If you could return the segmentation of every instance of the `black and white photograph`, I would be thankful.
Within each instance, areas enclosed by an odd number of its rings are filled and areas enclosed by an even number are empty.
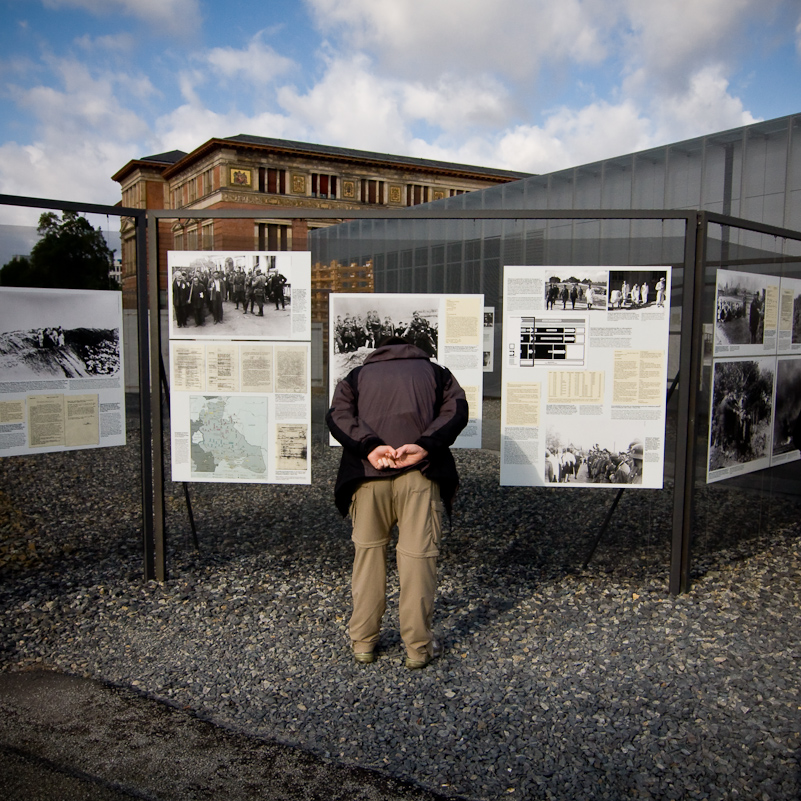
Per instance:
[[[768,466],[771,445],[773,398],[776,363],[775,357],[762,357],[754,359],[736,359],[714,362],[709,435],[708,481],[716,480],[734,472],[750,472]],[[715,476],[715,471],[737,468]]]
[[[394,294],[390,295],[365,294],[347,295],[332,294],[330,305],[330,368],[332,388],[354,368],[360,366],[383,338],[392,335],[404,338],[437,361],[439,344],[439,314],[440,296]]]
[[[545,285],[545,293],[546,311],[602,311],[607,309],[608,274],[607,270],[582,267],[565,268],[566,274],[561,275],[554,272],[548,278]]]
[[[483,329],[482,362],[484,372],[492,372],[494,368],[494,347],[495,309],[492,307],[485,307],[483,313]]]
[[[801,357],[780,357],[777,361],[774,420],[773,427],[772,452],[774,457],[798,451],[793,441],[793,431],[801,415]]]
[[[628,270],[609,270],[608,308],[610,312],[651,310],[652,311],[668,308],[670,304],[667,271],[663,269],[659,270],[652,270],[644,268]]]
[[[0,374],[3,382],[29,382],[39,380],[86,378],[107,378],[122,375],[121,310],[120,292],[58,289],[2,288],[0,292]]]
[[[716,350],[723,346],[742,346],[730,352],[747,353],[758,353],[762,350],[765,334],[766,291],[769,284],[778,280],[764,275],[754,274],[724,270],[718,270],[717,277],[715,331],[715,344]]]
[[[546,446],[544,458],[544,475],[546,486],[577,484],[618,485],[642,485],[644,457],[644,427],[640,421],[609,421],[599,417],[566,416],[561,418],[550,418],[546,431]]]
[[[169,275],[170,338],[292,339],[292,297],[296,270],[292,253],[238,253],[191,251],[170,251],[168,255]]]

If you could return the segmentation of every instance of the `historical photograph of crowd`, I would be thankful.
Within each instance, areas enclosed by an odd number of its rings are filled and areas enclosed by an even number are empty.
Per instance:
[[[609,311],[635,310],[669,308],[667,274],[665,270],[622,270],[609,272],[609,283],[608,306]]]
[[[793,431],[801,413],[801,356],[790,358],[780,358],[777,363],[775,403],[772,451],[774,456],[796,450],[793,440]]]
[[[745,345],[751,344],[756,345],[762,344],[764,340],[764,321],[766,286],[766,278],[760,275],[718,270],[716,309],[715,345],[728,345],[732,344]]]
[[[331,361],[332,387],[352,369],[362,363],[384,337],[392,335],[402,337],[436,360],[438,351],[438,339],[439,301],[438,297],[370,294],[358,295],[342,295],[333,294],[331,298],[330,329],[332,357]]]
[[[769,456],[774,382],[776,360],[774,356],[765,358],[719,361],[714,364],[713,388],[711,406],[709,453],[709,472],[734,465],[757,461]]]
[[[580,267],[572,267],[570,277],[551,276],[545,286],[545,292],[546,310],[593,311],[606,310],[607,304],[608,274],[606,270],[597,270]]]
[[[552,419],[547,426],[544,474],[546,484],[589,484],[634,485],[643,484],[643,437],[639,431],[631,431],[631,424],[619,425],[616,430],[607,422],[581,420],[571,417],[558,424]]]
[[[54,378],[106,377],[119,374],[122,364],[120,322],[116,299],[109,296],[111,303],[103,305],[96,302],[100,292],[40,291],[0,290],[0,317],[2,328],[0,332],[0,370],[4,381],[23,381]],[[90,320],[95,324],[91,328],[84,324]],[[39,323],[31,328],[30,322]]]
[[[170,333],[172,337],[258,337],[274,339],[289,339],[291,330],[291,276],[276,266],[276,254],[256,254],[228,255],[187,253],[187,260],[183,261],[181,252],[170,252],[170,267],[171,277],[170,292],[171,326]]]

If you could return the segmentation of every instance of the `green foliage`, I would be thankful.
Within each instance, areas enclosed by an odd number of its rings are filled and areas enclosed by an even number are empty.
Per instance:
[[[37,230],[41,238],[33,247],[29,258],[15,257],[0,269],[0,285],[8,286],[96,289],[119,289],[117,282],[108,277],[113,263],[113,252],[109,249],[100,229],[94,229],[85,218],[72,211],[65,211],[61,218],[51,212],[44,213],[40,216]]]

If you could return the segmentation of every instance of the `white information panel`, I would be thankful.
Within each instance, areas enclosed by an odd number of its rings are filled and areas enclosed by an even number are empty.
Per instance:
[[[484,338],[484,314],[483,295],[399,294],[336,293],[330,296],[329,374],[330,378],[329,397],[333,396],[336,384],[354,368],[361,365],[385,335],[400,335],[427,353],[438,363],[448,368],[465,391],[469,407],[470,421],[453,445],[458,448],[481,448],[482,424]],[[331,438],[331,445],[338,444]]]
[[[170,353],[172,480],[179,481],[310,484],[311,424],[310,253],[260,253],[170,252]]]
[[[671,267],[571,267],[507,266],[504,270],[504,305],[502,346],[501,485],[550,487],[630,485],[635,487],[662,488],[663,476]]]
[[[4,456],[124,445],[126,441],[122,325],[122,294],[116,291],[15,288],[0,288],[0,456]]]

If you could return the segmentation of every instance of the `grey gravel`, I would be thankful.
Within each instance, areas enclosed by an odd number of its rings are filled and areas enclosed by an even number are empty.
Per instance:
[[[457,451],[463,485],[451,528],[446,528],[435,623],[445,654],[422,672],[405,670],[397,620],[397,580],[390,570],[388,610],[379,659],[368,667],[354,664],[348,650],[350,527],[335,511],[331,495],[339,453],[318,441],[313,447],[313,486],[190,485],[201,550],[193,551],[182,487],[168,482],[169,582],[142,582],[138,432],[134,427],[124,448],[0,459],[0,671],[9,672],[45,667],[126,687],[188,710],[231,730],[301,747],[329,761],[374,769],[437,793],[475,799],[798,799],[801,794],[801,698],[797,676],[801,651],[798,617],[801,594],[801,517],[798,496],[759,495],[721,484],[698,492],[701,527],[692,592],[674,598],[667,593],[672,492],[643,490],[625,493],[610,530],[587,569],[580,565],[614,495],[608,491],[498,487],[499,458],[493,451]]]

